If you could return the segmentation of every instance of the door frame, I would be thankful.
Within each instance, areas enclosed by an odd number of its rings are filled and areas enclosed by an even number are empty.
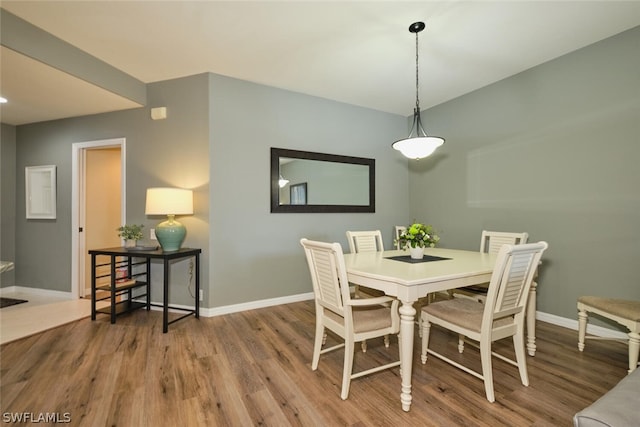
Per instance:
[[[85,272],[84,254],[86,253],[85,234],[80,231],[80,227],[85,225],[85,167],[86,151],[99,148],[120,148],[121,158],[121,223],[126,223],[126,137],[74,143],[72,145],[72,213],[71,232],[72,238],[71,293],[73,298],[79,298],[84,296],[84,287],[80,287],[79,283]]]

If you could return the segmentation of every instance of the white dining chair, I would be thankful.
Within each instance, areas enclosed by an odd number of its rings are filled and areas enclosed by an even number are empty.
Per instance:
[[[313,285],[315,302],[316,322],[312,367],[314,371],[318,368],[320,355],[345,347],[341,396],[344,401],[348,397],[351,380],[400,365],[400,359],[353,374],[354,347],[357,342],[392,334],[399,334],[400,326],[398,308],[399,300],[386,296],[373,298],[353,299],[350,293],[342,248],[339,243],[327,243],[301,239],[301,243],[304,249]],[[326,342],[326,328],[343,338],[344,342],[329,348],[321,349]]]
[[[384,246],[380,229],[370,231],[347,231],[346,233],[349,245],[350,253],[384,251]]]
[[[524,332],[525,314],[529,290],[542,255],[549,245],[545,241],[532,244],[508,245],[501,246],[491,278],[486,299],[484,304],[465,298],[458,298],[432,303],[422,308],[421,313],[423,332],[421,358],[422,364],[426,363],[428,354],[433,355],[450,364],[484,381],[485,390],[487,401],[495,402],[493,382],[492,355],[518,367],[522,384],[528,386],[529,382],[526,361]],[[458,350],[461,354],[464,350],[464,339],[467,338],[479,343],[482,373],[478,372],[430,348],[430,332],[432,323],[458,334],[459,343]],[[492,351],[492,342],[512,336],[516,359],[514,360]]]
[[[396,225],[394,228],[394,240],[396,249],[399,250],[401,249],[400,237],[402,233],[406,232],[407,228],[406,226],[400,226]]]
[[[480,252],[485,253],[497,254],[503,245],[507,244],[514,245],[527,243],[528,237],[528,233],[524,232],[519,233],[515,232],[502,232],[483,230],[481,236]],[[486,298],[488,288],[488,284],[482,284],[469,286],[456,289],[450,291],[450,296],[465,296],[483,302]]]
[[[373,230],[371,231],[347,231],[346,233],[351,253],[368,252],[380,252],[384,251],[384,247],[381,230]],[[353,285],[354,289],[354,296],[357,298],[364,298],[377,297],[385,295],[383,292],[369,288],[357,285]],[[361,343],[362,351],[367,352],[367,344],[365,339]],[[389,337],[385,336],[384,338],[386,347],[389,345]]]

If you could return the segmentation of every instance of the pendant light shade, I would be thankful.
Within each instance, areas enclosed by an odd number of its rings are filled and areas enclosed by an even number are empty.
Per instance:
[[[285,179],[280,173],[279,178],[279,182],[278,180],[279,186],[280,188],[284,188],[289,182],[289,180]]]
[[[392,148],[398,150],[405,156],[411,159],[420,159],[430,155],[446,141],[443,138],[435,136],[428,136],[424,130],[421,121],[419,101],[419,62],[418,35],[425,27],[424,22],[417,22],[410,25],[409,31],[416,34],[416,104],[414,110],[412,127],[408,137],[397,141],[392,144]]]

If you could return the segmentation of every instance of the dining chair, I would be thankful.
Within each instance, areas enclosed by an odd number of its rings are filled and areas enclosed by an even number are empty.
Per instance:
[[[483,230],[481,236],[480,252],[485,253],[497,254],[502,246],[506,244],[514,245],[527,243],[528,237],[528,233],[502,232]],[[473,298],[483,303],[486,298],[488,288],[488,284],[479,284],[451,290],[449,294],[453,297],[457,295]]]
[[[366,252],[380,252],[384,251],[384,246],[382,238],[382,234],[380,230],[374,230],[372,231],[347,231],[346,233],[351,253]],[[385,295],[384,292],[357,285],[353,285],[354,289],[354,296],[357,298],[364,298],[377,297]],[[367,344],[365,339],[361,343],[362,351],[367,352]],[[389,343],[389,337],[385,336],[384,338],[386,347]]]
[[[397,251],[401,249],[400,237],[405,231],[406,233],[407,227],[405,226],[395,226],[394,229],[394,240]]]
[[[423,329],[421,359],[424,365],[427,360],[427,354],[431,354],[484,381],[487,401],[495,402],[492,367],[492,355],[513,365],[518,367],[522,385],[529,386],[526,361],[524,334],[524,321],[529,289],[542,254],[549,247],[545,241],[531,244],[503,245],[500,249],[488,288],[488,293],[484,304],[465,298],[457,298],[432,303],[422,308],[421,315]],[[429,347],[430,331],[432,323],[458,334],[459,339],[458,352],[463,353],[465,337],[479,343],[482,372],[478,372],[467,367],[436,351]],[[516,361],[492,351],[492,342],[502,339],[512,336]]]
[[[375,230],[371,231],[347,231],[346,233],[349,245],[350,253],[384,251],[384,248],[381,231],[379,230]]]
[[[578,348],[581,353],[585,347],[585,339],[612,339],[617,340],[617,338],[600,337],[586,336],[589,312],[614,321],[628,329],[628,352],[629,366],[628,373],[633,372],[637,368],[640,350],[640,301],[634,300],[617,299],[593,296],[580,296],[577,303],[579,328],[578,331]]]
[[[341,396],[344,401],[348,397],[351,380],[400,365],[400,357],[395,361],[355,373],[353,371],[354,349],[355,343],[391,334],[398,334],[399,339],[400,324],[398,309],[399,300],[386,296],[371,298],[355,299],[351,298],[342,248],[339,243],[329,243],[314,241],[303,238],[300,242],[304,249],[314,289],[316,318],[315,337],[312,364],[312,370],[317,371],[320,355],[345,347]],[[321,349],[326,342],[325,328],[340,336],[344,342],[332,347]]]

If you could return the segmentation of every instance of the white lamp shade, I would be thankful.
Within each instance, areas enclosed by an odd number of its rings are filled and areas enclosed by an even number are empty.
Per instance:
[[[401,152],[405,156],[411,159],[420,159],[430,155],[439,147],[444,144],[444,139],[439,137],[425,136],[417,137],[409,138],[397,141],[392,145],[393,148]]]
[[[148,215],[188,215],[193,214],[193,192],[190,190],[175,188],[147,188],[145,214]]]

